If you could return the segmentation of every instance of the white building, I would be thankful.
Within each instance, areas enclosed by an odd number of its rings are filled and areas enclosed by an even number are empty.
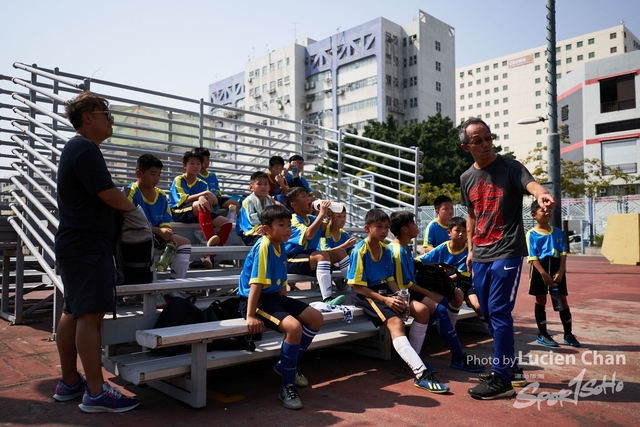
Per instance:
[[[248,62],[243,72],[211,84],[209,90],[211,102],[245,109],[244,121],[269,125],[271,119],[248,114],[255,113],[274,115],[282,118],[316,124],[330,128],[355,128],[360,131],[369,119],[384,121],[389,113],[400,125],[422,121],[438,112],[455,119],[455,45],[454,28],[419,10],[419,19],[405,25],[399,25],[381,17],[318,41],[306,39],[278,49]],[[249,143],[261,144],[258,139]]]
[[[558,123],[568,130],[566,137],[571,141],[570,145],[561,144],[561,154],[563,158],[575,161],[585,158],[601,159],[605,165],[638,176],[638,165],[640,161],[640,106],[637,101],[640,97],[640,50],[583,64],[558,82]],[[616,194],[615,184],[619,185],[623,182],[613,182],[614,186],[609,188],[602,196]],[[640,189],[640,184],[635,184],[636,194]]]
[[[523,159],[536,147],[546,146],[546,125],[542,122],[535,125],[519,126],[515,123],[522,117],[547,116],[546,45],[496,58],[456,69],[456,119],[459,123],[472,116],[480,117],[490,125],[493,132],[498,136],[497,141],[505,151],[512,151],[518,159]],[[618,26],[556,42],[556,69],[558,84],[576,68],[587,62],[619,55],[640,49],[640,40],[622,24]]]

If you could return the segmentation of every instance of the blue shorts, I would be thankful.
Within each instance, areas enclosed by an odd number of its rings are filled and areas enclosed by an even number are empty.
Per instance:
[[[278,331],[280,323],[289,315],[297,318],[310,306],[301,301],[276,293],[270,293],[268,294],[261,294],[257,309],[258,316],[264,323],[267,328]],[[239,297],[240,301],[239,310],[242,317],[246,319],[247,313],[247,298]]]
[[[357,307],[361,307],[369,319],[377,327],[382,326],[390,317],[398,317],[399,315],[383,303],[361,295],[356,292],[354,288],[356,286],[362,286],[360,285],[353,285],[351,288],[351,296],[353,304]],[[386,284],[369,288],[374,291],[387,296],[391,296],[393,293]]]
[[[173,222],[191,223],[195,223],[199,222],[198,218],[194,216],[193,211],[193,202],[182,205],[174,209],[171,209],[172,217]],[[219,215],[213,212],[210,212],[211,218],[214,219],[218,217]]]
[[[116,283],[114,257],[109,254],[101,253],[97,254],[90,254],[68,258],[58,258],[56,262],[57,272],[61,277],[64,287],[63,312],[71,314],[75,320],[82,315],[99,313],[112,312],[115,308],[115,296],[114,292]]]

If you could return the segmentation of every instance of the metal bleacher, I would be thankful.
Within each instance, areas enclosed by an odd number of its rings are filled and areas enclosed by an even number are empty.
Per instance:
[[[243,106],[224,105],[130,86],[38,66],[15,63],[16,76],[0,76],[0,160],[10,159],[10,166],[0,161],[0,209],[7,220],[2,226],[0,246],[3,252],[2,317],[16,323],[23,322],[23,287],[24,253],[28,255],[45,277],[50,294],[42,298],[39,305],[52,302],[54,314],[53,337],[61,311],[63,285],[54,270],[55,260],[53,245],[58,224],[56,193],[57,160],[65,143],[75,132],[64,115],[64,103],[83,90],[90,90],[108,99],[115,119],[113,136],[100,146],[113,178],[118,185],[125,185],[135,180],[135,161],[141,154],[150,153],[160,157],[165,165],[159,187],[168,190],[173,178],[182,172],[180,156],[192,147],[207,147],[211,153],[210,170],[217,173],[224,194],[245,194],[250,174],[256,170],[266,170],[269,158],[276,154],[286,158],[295,153],[302,154],[306,160],[306,175],[318,197],[342,201],[348,205],[348,227],[359,227],[365,212],[373,207],[388,209],[390,205],[419,213],[415,195],[419,180],[416,172],[421,153],[416,149],[404,148],[354,135],[342,130],[330,129],[300,121],[245,110]],[[377,160],[367,160],[370,166],[365,170],[349,165],[349,159],[355,156],[342,152],[346,148],[361,150]],[[385,185],[378,183],[382,170],[395,170],[397,179],[385,176]],[[361,148],[353,143],[358,140],[366,142],[369,148]],[[392,148],[398,155],[383,154],[384,148]],[[11,297],[9,283],[16,281]],[[8,269],[15,269],[11,280]],[[401,188],[413,188],[412,193]]]

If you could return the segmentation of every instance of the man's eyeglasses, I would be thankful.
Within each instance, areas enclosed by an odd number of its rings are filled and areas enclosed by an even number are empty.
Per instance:
[[[114,116],[108,110],[106,111],[92,111],[92,113],[97,114],[106,114],[107,120],[111,122],[115,121],[114,120]]]
[[[489,136],[482,139],[480,139],[468,142],[467,145],[476,146],[480,145],[484,143],[492,143],[493,139],[491,136]]]

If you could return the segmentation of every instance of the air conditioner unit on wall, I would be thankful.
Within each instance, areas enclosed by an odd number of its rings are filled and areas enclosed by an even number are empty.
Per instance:
[[[306,104],[305,102],[305,110],[309,110],[311,107],[311,103],[307,102]]]
[[[341,95],[345,93],[345,90],[341,88],[339,89],[337,89],[337,95]]]
[[[269,94],[272,94],[276,92],[276,89],[274,88],[270,88],[268,91]]]

